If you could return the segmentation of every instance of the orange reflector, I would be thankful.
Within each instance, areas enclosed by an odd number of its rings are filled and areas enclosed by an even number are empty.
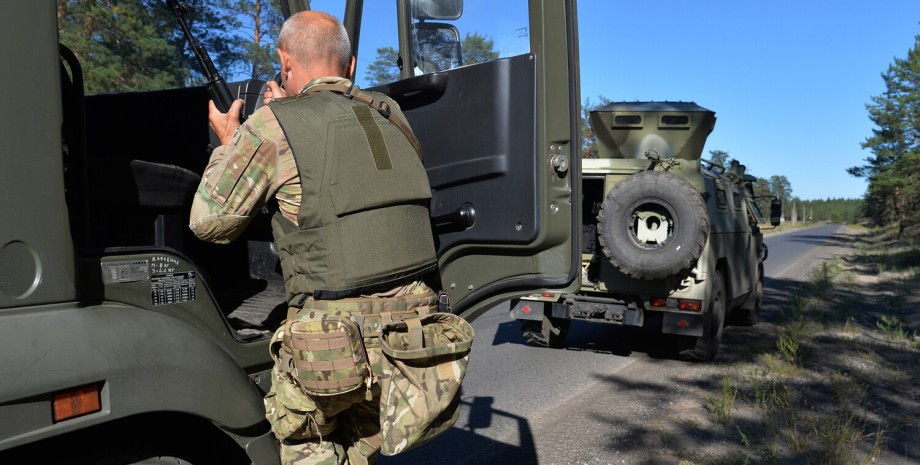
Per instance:
[[[101,410],[101,405],[100,386],[97,384],[92,384],[60,392],[53,395],[53,417],[55,422],[58,422]]]
[[[528,306],[524,306],[522,310],[523,313],[526,314],[527,314],[531,313],[532,309]]]
[[[678,309],[685,311],[701,311],[701,301],[693,300],[678,300]]]
[[[655,297],[650,299],[650,305],[654,307],[666,307],[667,303],[667,299],[665,298],[659,298]]]

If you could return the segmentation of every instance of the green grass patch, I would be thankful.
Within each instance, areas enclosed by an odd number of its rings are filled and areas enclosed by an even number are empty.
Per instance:
[[[746,463],[777,463],[854,464],[884,463],[886,455],[907,448],[912,439],[901,436],[904,443],[892,443],[905,425],[916,425],[920,407],[903,408],[915,404],[910,387],[920,384],[920,336],[915,322],[920,320],[920,253],[916,248],[901,246],[889,232],[868,231],[857,239],[854,255],[826,261],[814,267],[799,288],[791,291],[791,303],[760,325],[766,337],[751,337],[737,344],[741,357],[723,372],[713,395],[705,396],[705,406],[712,430],[720,431],[725,442],[732,444],[726,451],[683,457],[696,464]]]

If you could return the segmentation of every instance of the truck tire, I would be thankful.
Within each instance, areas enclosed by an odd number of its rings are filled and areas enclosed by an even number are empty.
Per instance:
[[[688,181],[676,175],[661,171],[647,171],[632,175],[622,180],[607,194],[597,218],[598,224],[598,237],[603,253],[614,267],[624,274],[638,279],[653,280],[675,275],[692,267],[701,254],[707,240],[710,227],[705,202],[698,190]]]
[[[544,314],[543,321],[526,320],[522,320],[522,334],[526,343],[529,345],[554,348],[562,348],[571,322],[571,320],[549,317]]]
[[[714,272],[712,276],[712,285],[707,313],[704,316],[703,335],[699,337],[683,336],[678,337],[679,354],[681,358],[692,361],[701,362],[707,362],[713,360],[718,352],[725,320],[726,306],[726,299],[724,282],[720,272]]]
[[[131,465],[194,465],[180,458],[170,457],[166,457],[162,456],[160,457],[153,457],[137,462]]]

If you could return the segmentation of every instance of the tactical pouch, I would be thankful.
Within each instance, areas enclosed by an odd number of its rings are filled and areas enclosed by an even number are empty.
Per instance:
[[[277,364],[272,371],[272,387],[264,399],[266,417],[270,424],[273,433],[280,440],[301,440],[330,434],[336,427],[335,416],[327,421],[321,416],[317,417],[315,403],[295,386],[287,373],[282,372]]]
[[[307,310],[300,313],[285,325],[284,344],[291,352],[293,369],[291,374],[303,390],[309,394],[320,396],[328,396],[350,392],[364,386],[369,387],[368,378],[369,374],[368,359],[358,325],[350,319],[327,313]]]
[[[468,322],[455,315],[447,313],[434,313],[429,315],[400,321],[385,322],[381,331],[380,343],[383,356],[383,375],[381,379],[380,415],[382,443],[380,452],[385,455],[394,455],[429,441],[452,426],[458,418],[460,400],[459,391],[468,363],[474,332]]]

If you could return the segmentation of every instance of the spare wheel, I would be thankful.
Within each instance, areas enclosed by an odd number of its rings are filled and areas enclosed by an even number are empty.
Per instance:
[[[598,222],[598,238],[604,254],[615,268],[631,277],[648,280],[665,278],[689,269],[700,256],[709,234],[709,223],[704,200],[699,192],[690,182],[679,176],[664,171],[647,171],[632,175],[622,180],[607,194],[597,218]]]

